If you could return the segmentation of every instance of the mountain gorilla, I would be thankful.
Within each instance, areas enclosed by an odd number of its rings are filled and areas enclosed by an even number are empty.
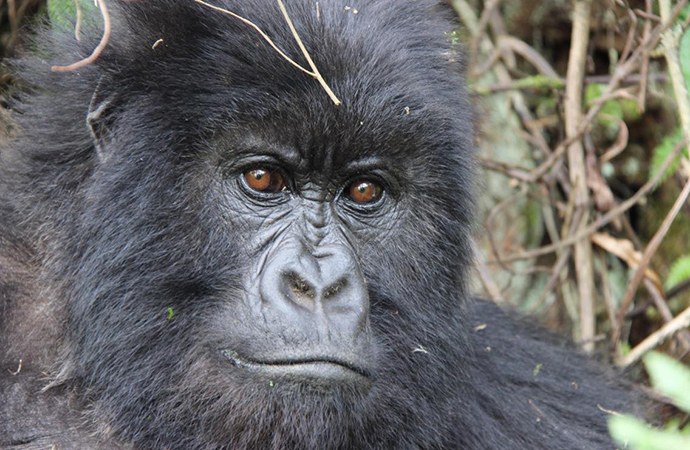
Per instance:
[[[2,150],[0,165],[0,357],[0,447],[7,449],[136,449],[140,450],[249,449],[611,449],[605,411],[630,409],[631,395],[612,385],[587,360],[485,302],[470,302],[467,283],[472,257],[475,164],[471,109],[455,50],[445,33],[455,27],[448,7],[431,0],[319,0],[290,0],[286,7],[316,66],[342,103],[337,106],[314,78],[292,66],[247,24],[190,0],[107,1],[114,30],[106,49],[94,63],[71,73],[50,73],[51,64],[74,62],[89,54],[101,36],[96,27],[78,43],[70,30],[58,26],[41,33],[32,56],[15,63],[30,88],[16,108],[18,137]],[[275,0],[215,0],[217,4],[254,22],[289,56],[307,66]]]

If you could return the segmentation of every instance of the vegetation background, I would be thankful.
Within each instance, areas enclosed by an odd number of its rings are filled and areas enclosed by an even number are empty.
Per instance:
[[[481,112],[479,146],[486,183],[481,203],[483,220],[478,249],[479,290],[494,300],[538,316],[547,327],[568,330],[584,352],[603,354],[616,365],[635,370],[643,357],[654,388],[649,394],[681,408],[664,410],[662,421],[669,419],[666,432],[653,432],[633,420],[622,418],[612,420],[612,432],[621,442],[637,449],[689,449],[688,437],[690,373],[684,365],[690,357],[690,165],[687,148],[690,137],[690,8],[687,0],[510,0],[451,0],[462,24],[454,36],[466,43],[467,77]],[[675,360],[655,353],[651,350],[663,351]]]
[[[665,434],[646,433],[639,423],[622,423],[623,437],[640,449],[688,449],[690,444],[680,433],[690,419],[690,374],[683,367],[690,359],[690,164],[687,146],[690,139],[690,7],[687,0],[445,0],[458,14],[459,28],[447,37],[464,45],[447,58],[465,58],[468,83],[479,112],[477,139],[482,170],[481,227],[477,235],[477,292],[497,302],[535,316],[547,327],[569,333],[583,351],[596,354],[621,367],[641,371],[640,360],[653,349],[672,357],[648,357],[648,370],[657,390],[650,393],[668,404],[662,419],[674,418]],[[72,0],[0,0],[0,56],[13,57],[33,24],[77,16]],[[9,116],[19,81],[3,68],[0,73],[2,136],[14,133]]]

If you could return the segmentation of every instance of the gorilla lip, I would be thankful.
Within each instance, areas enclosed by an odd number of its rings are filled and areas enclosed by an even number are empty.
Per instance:
[[[276,372],[276,374],[300,376],[298,375],[310,376],[320,378],[343,378],[343,374],[348,378],[354,377],[371,379],[372,375],[366,370],[354,364],[334,357],[316,356],[311,356],[279,360],[259,361],[240,356],[236,351],[227,349],[222,351],[223,356],[237,366],[266,372]]]

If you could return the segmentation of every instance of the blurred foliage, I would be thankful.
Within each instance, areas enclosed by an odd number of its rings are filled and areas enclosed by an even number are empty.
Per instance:
[[[540,165],[564,138],[564,112],[565,78],[569,55],[573,3],[569,1],[506,0],[498,2],[493,14],[484,17],[484,36],[492,45],[477,44],[475,73],[470,73],[469,79],[483,114],[491,119],[481,122],[481,155],[502,165],[486,167],[484,178],[488,179],[482,204],[486,232],[480,236],[481,247],[490,274],[504,299],[514,307],[539,314],[544,324],[557,329],[570,329],[575,340],[579,339],[577,284],[572,263],[565,264],[554,283],[549,283],[561,251],[510,263],[496,263],[497,257],[510,256],[556,242],[566,231],[573,208],[564,187],[569,183],[567,168],[555,169],[539,183],[527,183],[510,175],[511,169],[526,172]],[[662,53],[655,48],[649,54],[643,103],[638,104],[641,76],[639,69],[621,85],[629,94],[605,102],[582,139],[594,164],[587,168],[601,180],[598,185],[610,190],[617,204],[629,198],[657,173],[663,161],[682,140],[674,95]],[[590,42],[587,54],[583,103],[585,112],[601,98],[619,62],[637,48],[644,35],[645,19],[631,11],[645,11],[645,0],[616,1],[593,2]],[[631,241],[638,251],[643,251],[676,199],[684,182],[680,172],[680,154],[673,161],[654,190],[646,195],[619,220],[606,228],[606,232],[620,239]],[[605,337],[611,327],[605,296],[617,307],[634,269],[617,257],[594,247],[597,333]],[[690,223],[690,206],[685,206],[677,217],[649,266],[662,279],[667,290],[685,279],[690,245],[687,234]],[[652,309],[650,314],[637,314],[625,324],[624,344],[634,346],[664,323],[663,318]],[[559,77],[545,76],[534,63],[535,58],[506,44],[516,38],[543,58]],[[687,81],[690,68],[690,39],[686,30],[680,41],[681,62]],[[683,290],[668,302],[676,313],[690,306],[690,290]],[[490,1],[467,0],[478,22]],[[675,354],[683,355],[675,340],[669,340],[662,348]],[[676,22],[678,29],[685,27],[690,8],[686,8]],[[632,26],[636,30],[633,45],[626,49],[626,43]],[[589,222],[607,213],[594,207]],[[635,304],[646,302],[649,296],[641,289]],[[624,146],[618,154],[603,156],[622,142]],[[458,33],[471,43],[473,37],[461,29]],[[658,14],[657,2],[653,1],[652,15]],[[605,286],[602,271],[607,271]],[[536,210],[526,198],[538,205]]]
[[[686,31],[683,35],[680,42],[679,49],[679,57],[681,65],[683,71],[683,75],[685,79],[687,85],[690,81],[690,32]]]
[[[649,11],[645,0],[593,0],[582,99],[582,117],[603,101],[601,108],[583,128],[582,141],[590,200],[586,206],[575,205],[567,153],[553,154],[566,143],[565,105],[574,2],[570,0],[451,0],[463,24],[457,34],[468,46],[468,78],[482,117],[479,142],[486,183],[481,202],[484,230],[478,237],[481,258],[482,285],[477,287],[477,293],[539,317],[544,326],[570,332],[575,342],[581,342],[581,302],[572,247],[559,244],[571,235],[578,208],[586,208],[586,225],[596,222],[627,201],[654,178],[661,177],[631,207],[598,230],[615,248],[593,244],[591,262],[594,268],[595,340],[598,351],[614,362],[690,306],[690,204],[684,204],[646,267],[657,293],[642,282],[618,319],[623,299],[644,253],[689,179],[680,159],[690,157],[683,139],[679,110],[662,45],[650,46],[633,70],[612,91],[608,88],[623,64],[641,47],[651,31],[660,24],[658,0],[652,0]],[[681,432],[690,433],[683,410],[669,404],[660,410],[659,423],[666,422],[669,431],[654,430],[629,418],[622,418],[611,426],[637,450],[690,449],[690,445]],[[660,385],[665,378],[683,380],[683,363],[690,361],[690,332],[681,331],[660,342],[658,350],[681,362],[671,365],[652,355],[645,360],[650,376]],[[690,88],[690,9],[688,5],[670,28],[677,37],[679,59],[686,86]],[[535,169],[546,166],[546,170],[534,178]],[[663,161],[671,161],[667,169],[660,174]],[[665,392],[680,407],[680,399]],[[690,392],[690,381],[681,389]]]
[[[690,279],[690,255],[686,255],[679,258],[674,261],[669,270],[666,280],[666,284],[667,290],[677,285],[686,280]]]
[[[96,26],[101,19],[98,12],[98,8],[93,0],[47,0],[47,7],[48,17],[52,27],[58,27],[62,29],[74,30],[78,15],[77,6],[78,3],[81,14],[82,28],[86,25],[91,26]]]
[[[636,102],[629,99],[613,99],[605,102],[597,117],[597,121],[608,127],[614,127],[617,134],[618,128],[618,120],[624,120],[627,122],[633,122],[640,119],[641,113]],[[585,86],[584,98],[585,104],[589,105],[593,104],[596,99],[600,98],[606,89],[606,85],[601,83],[592,83]]]
[[[627,416],[612,416],[609,420],[609,426],[611,434],[624,448],[629,448],[633,450],[686,450],[690,448],[690,430],[681,430],[677,421],[670,422],[665,429],[656,429],[633,417]],[[650,353],[644,359],[644,363],[654,388],[685,412],[690,413],[690,369],[672,358],[659,353]]]
[[[678,127],[671,132],[671,133],[664,137],[661,143],[654,147],[651,161],[650,162],[650,171],[649,178],[653,178],[656,173],[660,170],[663,162],[672,152],[675,147],[682,142],[683,138],[682,128]],[[660,181],[662,183],[669,179],[673,174],[677,172],[680,162],[681,155],[677,155],[671,164],[666,170]],[[687,149],[685,149],[685,156],[688,157]]]

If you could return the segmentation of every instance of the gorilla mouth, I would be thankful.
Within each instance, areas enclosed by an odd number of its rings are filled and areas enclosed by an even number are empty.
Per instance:
[[[316,356],[302,357],[290,359],[260,360],[250,359],[240,355],[234,350],[227,349],[222,351],[223,356],[235,365],[241,367],[271,375],[300,379],[308,379],[342,381],[353,381],[360,382],[373,379],[371,373],[365,369],[353,363],[337,358]]]

